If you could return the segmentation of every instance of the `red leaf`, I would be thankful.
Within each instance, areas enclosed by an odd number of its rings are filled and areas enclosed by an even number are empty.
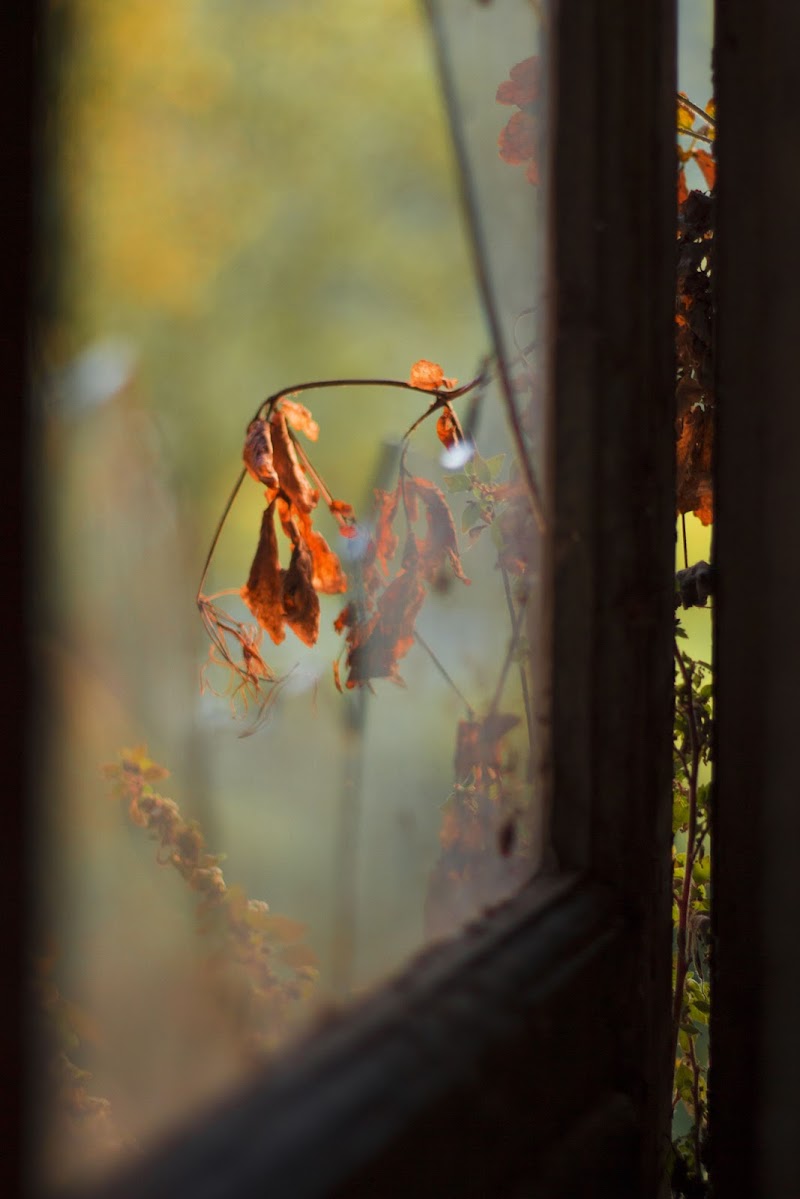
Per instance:
[[[515,105],[521,108],[538,100],[540,93],[540,65],[538,56],[532,56],[514,65],[510,71],[510,79],[501,83],[497,89],[496,98],[497,102],[506,105]]]
[[[508,163],[513,165],[523,163],[535,158],[537,150],[536,136],[537,128],[536,118],[522,110],[513,115],[499,134],[498,143],[501,158]]]

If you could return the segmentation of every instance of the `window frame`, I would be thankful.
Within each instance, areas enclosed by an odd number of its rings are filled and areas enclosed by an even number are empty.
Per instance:
[[[675,16],[673,0],[561,0],[553,6],[552,350],[550,503],[555,519],[550,549],[552,661],[551,826],[558,875],[537,877],[524,891],[471,925],[455,941],[430,948],[375,995],[327,1023],[245,1090],[229,1097],[132,1167],[82,1195],[292,1196],[408,1196],[425,1188],[467,1195],[657,1195],[665,1192],[670,1106],[669,1002],[671,959],[670,849],[674,528],[674,175]]]

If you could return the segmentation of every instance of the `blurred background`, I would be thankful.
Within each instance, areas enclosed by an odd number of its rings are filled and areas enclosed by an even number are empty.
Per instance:
[[[36,611],[44,753],[37,765],[42,836],[39,976],[58,1063],[37,1066],[36,1174],[50,1185],[88,1176],[201,1107],[251,1069],[236,998],[208,974],[204,937],[197,929],[198,896],[169,864],[101,769],[138,746],[171,773],[154,787],[199,826],[230,887],[300,925],[314,965],[287,1038],[326,1008],[384,978],[425,942],[425,902],[449,794],[463,701],[419,645],[400,663],[406,690],[378,681],[375,697],[335,691],[331,666],[342,645],[332,628],[341,597],[323,598],[320,642],[309,651],[290,633],[279,648],[265,639],[264,656],[279,673],[292,672],[268,720],[249,738],[227,700],[199,687],[208,645],[194,599],[212,533],[240,467],[244,430],[265,395],[294,383],[352,375],[406,378],[414,361],[425,357],[466,383],[490,348],[459,199],[457,174],[429,28],[414,0],[309,0],[301,6],[281,0],[50,0],[42,58],[38,295],[33,363],[39,450],[34,518],[40,558]],[[538,304],[537,246],[544,222],[523,168],[500,160],[496,139],[514,111],[495,102],[496,88],[534,47],[535,5],[509,0],[497,10],[475,4],[451,44],[469,141],[479,159],[484,209],[498,197],[492,247],[507,258],[510,313],[520,313],[527,298],[511,288],[513,269],[523,273],[532,309]],[[491,538],[483,536],[463,554],[469,588],[451,579],[427,599],[417,626],[476,711],[487,711],[509,641],[508,611]],[[334,494],[367,515],[378,466],[425,404],[403,391],[336,389],[304,396],[322,428],[313,459]],[[248,479],[217,547],[207,591],[242,587],[256,547],[263,491]],[[484,457],[512,453],[500,402],[490,390],[479,408],[478,445]],[[414,439],[409,466],[441,487],[446,473],[432,421]],[[520,679],[511,671],[501,709],[521,713]],[[525,214],[526,251],[507,236],[514,211]],[[348,549],[324,513],[319,527],[338,552]],[[465,494],[452,493],[460,538]],[[249,614],[233,597],[225,602],[240,620]]]

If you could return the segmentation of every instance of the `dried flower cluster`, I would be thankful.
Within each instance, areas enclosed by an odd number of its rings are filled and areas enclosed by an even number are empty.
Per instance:
[[[247,1025],[242,1031],[245,1045],[258,1054],[283,1043],[288,1027],[297,1020],[296,1006],[307,1000],[316,982],[319,966],[314,952],[305,942],[306,926],[283,915],[271,913],[266,902],[247,898],[240,888],[227,885],[217,857],[208,853],[201,829],[195,821],[185,821],[176,802],[156,792],[151,784],[168,776],[168,771],[148,758],[144,745],[121,752],[120,761],[104,767],[104,773],[113,783],[113,792],[124,801],[130,822],[150,832],[158,844],[157,862],[174,868],[201,900],[198,909],[198,928],[211,946],[207,965],[212,972],[224,972],[232,967],[247,991],[242,1008],[247,1014]]]

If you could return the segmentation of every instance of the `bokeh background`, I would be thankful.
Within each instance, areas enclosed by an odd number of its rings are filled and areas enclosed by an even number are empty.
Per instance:
[[[304,925],[319,964],[318,998],[307,1017],[384,979],[425,942],[424,903],[453,772],[456,725],[464,705],[417,646],[401,664],[406,690],[380,683],[366,704],[355,834],[343,830],[356,697],[335,692],[330,664],[341,646],[332,628],[339,597],[322,601],[322,634],[311,652],[292,637],[268,654],[271,666],[293,673],[268,721],[249,738],[224,699],[200,690],[200,672],[209,647],[193,600],[213,530],[240,466],[244,428],[265,395],[296,382],[352,375],[407,378],[413,361],[427,357],[464,382],[489,349],[429,28],[413,0],[311,0],[301,5],[283,0],[50,0],[42,57],[38,293],[33,367],[38,440],[32,522],[41,558],[35,600],[43,751],[36,763],[40,825],[41,953],[71,1061],[90,1075],[79,1085],[103,1102],[107,1136],[60,1114],[58,1088],[37,1078],[36,1172],[52,1184],[98,1171],[211,1101],[245,1074],[235,1014],[201,974],[194,896],[113,796],[101,767],[138,744],[172,773],[158,788],[201,825],[209,850],[223,854],[226,882]],[[488,535],[463,557],[471,588],[454,583],[428,600],[418,626],[478,710],[487,708],[508,641],[508,617]],[[484,162],[482,203],[495,195],[505,229],[515,207],[530,221],[538,203],[522,169],[500,161],[496,140],[511,111],[494,103],[495,89],[527,51],[514,26],[537,6],[507,0],[506,42],[489,36],[496,15],[476,4],[460,78],[469,138]],[[366,511],[379,462],[422,408],[407,392],[324,391],[308,399],[322,430],[313,458],[335,495]],[[208,589],[240,587],[246,580],[263,506],[260,489],[250,482],[234,508],[215,557]],[[511,452],[499,402],[489,394],[481,409],[479,446],[486,456]],[[410,465],[442,485],[441,449],[430,426],[416,437]],[[535,248],[512,256],[534,289]],[[336,962],[349,903],[347,969]],[[511,677],[503,707],[520,710],[519,684]],[[322,531],[341,548],[333,525]],[[454,497],[457,527],[464,497]]]

